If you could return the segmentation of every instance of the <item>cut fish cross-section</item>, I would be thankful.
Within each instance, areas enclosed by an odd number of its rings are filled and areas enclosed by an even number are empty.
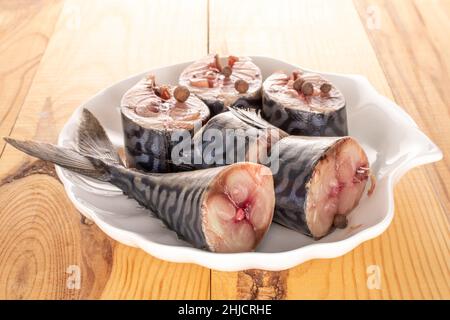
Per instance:
[[[340,91],[332,84],[318,74],[308,72],[304,73],[299,70],[294,70],[291,75],[281,72],[275,72],[264,81],[263,88],[263,99],[262,116],[272,124],[282,129],[291,135],[314,136],[344,136],[348,135],[347,123],[346,104],[344,97]]]
[[[226,111],[229,106],[236,105],[255,108],[261,104],[261,98],[262,76],[259,67],[254,64],[251,58],[230,56],[226,59],[221,59],[218,55],[211,54],[206,57],[196,61],[187,67],[180,76],[179,80],[179,84],[185,86],[207,104],[211,111],[211,115],[215,115],[220,113]]]
[[[172,172],[171,159],[171,151],[175,143],[171,138],[173,133],[185,131],[191,136],[197,122],[199,126],[208,120],[210,112],[207,106],[199,99],[193,95],[190,95],[188,89],[184,87],[176,87],[161,85],[156,85],[154,77],[150,76],[143,79],[125,93],[121,102],[121,110],[124,138],[125,152],[128,166],[150,172]]]

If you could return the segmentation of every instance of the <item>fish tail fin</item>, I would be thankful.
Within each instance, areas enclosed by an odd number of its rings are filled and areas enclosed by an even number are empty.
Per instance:
[[[77,173],[103,181],[109,181],[110,176],[109,171],[109,165],[105,163],[100,159],[96,159],[89,156],[83,155],[76,151],[71,149],[61,147],[46,143],[31,141],[22,141],[7,137],[3,137],[5,141],[17,149],[27,154],[58,165],[62,167]]]
[[[77,146],[80,153],[100,160],[106,163],[123,166],[123,163],[116,149],[108,137],[105,131],[96,117],[87,109],[83,109],[81,118],[79,124],[78,136],[77,141]]]
[[[278,131],[280,136],[285,137],[289,135],[281,129],[276,127],[267,121],[262,118],[256,111],[249,109],[244,109],[237,106],[230,106],[229,111],[236,117],[240,120],[249,125],[259,129],[270,130],[274,130]]]

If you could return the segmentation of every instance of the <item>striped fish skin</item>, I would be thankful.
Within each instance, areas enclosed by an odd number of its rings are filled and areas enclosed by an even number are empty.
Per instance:
[[[367,157],[363,150],[355,140],[349,137],[335,137],[309,138],[290,136],[278,142],[279,158],[279,169],[274,175],[276,202],[274,221],[304,234],[318,239],[328,234],[332,227],[334,215],[340,214],[347,215],[357,205],[368,180],[368,174],[364,174],[361,179],[355,182],[356,173],[359,168],[368,168],[369,164]],[[317,199],[334,205],[329,212],[318,212],[320,222],[316,224],[312,212],[316,207],[321,205]],[[334,161],[331,166],[332,172],[326,170],[328,161]],[[348,198],[352,201],[341,210],[342,205]],[[323,217],[327,213],[331,217]],[[318,189],[320,194],[314,194]],[[314,174],[317,178],[313,179]]]
[[[155,130],[150,128],[146,128],[138,124],[123,113],[122,114],[122,122],[124,134],[124,143],[126,160],[129,167],[148,172],[170,172],[170,153],[173,146],[170,140],[170,135],[161,130]]]
[[[260,110],[262,103],[262,99],[261,90],[253,94],[241,97],[232,103],[228,104],[220,100],[214,100],[205,98],[201,99],[209,108],[212,116],[214,116],[224,112],[228,111],[229,106],[233,106],[246,109],[251,109]]]
[[[333,85],[317,74],[311,73],[304,73],[299,70],[294,70],[290,76],[282,72],[276,72],[267,78],[263,84],[262,115],[267,121],[292,135],[311,136],[322,136],[326,137],[335,136],[348,136],[348,131],[346,105],[345,99],[341,92]],[[305,95],[300,91],[294,90],[293,85],[295,77],[300,77],[311,84],[314,92],[310,95]],[[331,91],[328,93],[322,93],[320,88],[322,84],[327,84],[331,86]]]
[[[120,188],[125,194],[134,199],[140,204],[150,210],[157,218],[161,219],[168,228],[176,232],[179,237],[185,240],[197,248],[204,249],[209,249],[202,226],[202,221],[203,217],[202,206],[204,202],[204,198],[212,181],[225,168],[215,168],[207,170],[200,170],[193,172],[169,173],[157,175],[148,175],[134,171],[121,167],[114,167],[111,172],[111,183]]]
[[[242,252],[254,250],[269,229],[273,216],[275,201],[272,175],[269,169],[261,165],[250,163],[238,163],[232,165],[188,172],[157,174],[144,174],[118,166],[110,167],[111,183],[117,186],[127,195],[148,209],[170,229],[176,232],[179,237],[185,240],[197,248],[218,252]],[[239,212],[245,212],[246,216],[239,218]],[[238,195],[233,194],[234,187],[238,188]],[[217,199],[221,199],[221,203],[217,204]],[[241,199],[243,194],[248,194]]]
[[[101,181],[112,183],[147,209],[180,237],[195,247],[216,252],[245,252],[254,250],[268,230],[273,218],[275,199],[272,174],[267,167],[253,163],[238,163],[226,166],[188,172],[174,173],[145,173],[124,167],[114,147],[96,118],[88,111],[84,109],[78,137],[78,151],[40,142],[22,141],[6,138],[6,142],[28,154],[59,165],[67,169]]]
[[[342,136],[347,136],[348,134],[346,106],[344,106],[337,110],[325,113],[317,113],[298,110],[290,108],[286,108],[266,93],[263,93],[263,99],[262,116],[272,124],[292,135],[307,136],[321,136],[325,137]]]
[[[201,130],[194,135],[192,143],[192,149],[191,153],[193,158],[191,159],[192,169],[199,169],[210,168],[241,161],[245,161],[254,160],[254,162],[264,163],[264,158],[270,154],[271,146],[285,135],[276,128],[259,129],[240,120],[229,111],[213,116],[201,129]],[[205,152],[213,142],[206,138],[207,133],[212,131],[220,132],[222,138],[221,147],[214,150],[216,159],[222,159],[221,163],[212,162],[213,155]],[[242,136],[245,143],[241,145],[237,142]],[[258,159],[250,159],[250,155],[254,155],[258,155]],[[200,163],[195,163],[195,159],[201,159]],[[234,156],[229,157],[234,151]],[[252,153],[256,148],[257,152]]]
[[[307,194],[307,183],[310,181],[314,168],[323,155],[338,138],[333,138],[324,140],[297,140],[289,139],[280,141],[278,145],[279,151],[279,159],[280,163],[278,172],[274,174],[274,178],[276,197],[276,210],[274,220],[278,223],[312,237],[312,235],[307,225],[305,210],[305,205]]]
[[[285,138],[278,142],[279,162],[279,168],[274,174],[274,179],[276,203],[275,210],[274,221],[295,230],[307,235],[312,236],[311,232],[308,230],[304,208],[306,193],[306,185],[312,175],[314,167],[324,153],[338,138],[322,140],[312,140],[300,145],[294,140]],[[238,119],[229,112],[212,117],[199,133],[194,137],[194,142],[202,138],[202,133],[209,129],[214,129],[223,130],[228,128],[239,129],[247,129],[251,126]],[[195,166],[196,169],[207,168],[211,168],[224,165],[219,163],[203,163]],[[203,151],[210,143],[203,141]]]
[[[177,102],[173,96],[174,87],[166,85],[171,95],[170,99],[163,100],[155,94],[156,86],[154,78],[150,76],[143,79],[125,93],[121,102],[121,116],[123,128],[125,153],[128,166],[142,171],[160,173],[170,172],[174,170],[170,163],[172,149],[176,143],[172,142],[171,135],[176,132],[187,131],[192,135],[195,122],[204,123],[209,119],[209,108],[199,99],[191,94],[185,103]],[[143,114],[139,114],[138,110],[142,110]]]
[[[278,131],[279,140],[272,139],[268,146],[268,150],[275,150],[276,155],[270,154],[272,161],[278,158],[278,166],[272,167],[274,178],[276,203],[274,221],[309,236],[319,238],[327,234],[332,228],[328,225],[331,221],[324,221],[317,226],[310,221],[314,211],[308,208],[308,194],[312,188],[313,192],[317,186],[330,193],[334,192],[333,184],[339,183],[334,177],[339,174],[340,183],[348,185],[339,192],[345,196],[338,196],[345,200],[332,199],[331,204],[337,206],[336,212],[329,212],[331,217],[336,214],[348,214],[357,204],[362,195],[363,190],[368,179],[368,171],[360,178],[361,182],[353,183],[357,171],[360,167],[368,170],[369,165],[365,152],[357,142],[350,137],[310,137],[288,136],[284,132]],[[260,127],[272,128],[270,124],[261,119],[253,112],[237,110],[239,118],[230,112],[224,113],[211,119],[203,129],[213,128],[218,129],[235,128]],[[333,171],[321,176],[319,172],[325,170],[327,161],[332,161],[338,153],[351,155],[351,157],[337,161],[335,166],[344,168],[337,173]],[[213,167],[219,164],[213,163],[203,167]],[[318,200],[314,197],[309,197],[311,203]],[[346,205],[345,197],[351,200]],[[347,206],[341,211],[339,206]],[[316,178],[312,179],[314,173]],[[328,216],[322,219],[327,220]]]

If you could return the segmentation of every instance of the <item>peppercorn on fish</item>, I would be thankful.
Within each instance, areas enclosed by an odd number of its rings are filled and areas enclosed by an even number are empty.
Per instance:
[[[275,72],[264,81],[263,88],[263,99],[262,116],[272,124],[282,129],[291,135],[314,136],[344,136],[348,135],[346,108],[346,103],[343,95],[335,86],[317,74],[295,70],[289,75],[283,72]]]
[[[185,86],[207,104],[211,111],[211,115],[215,115],[220,113],[226,111],[229,106],[236,105],[248,107],[251,106],[259,106],[261,103],[261,93],[262,79],[261,70],[253,63],[251,58],[247,57],[242,57],[230,56],[226,59],[222,59],[216,54],[212,54],[194,62],[185,69],[180,76],[179,80],[179,84]]]
[[[281,139],[266,141],[265,147],[271,152],[269,165],[274,176],[276,202],[275,207],[274,221],[295,230],[318,239],[329,233],[335,227],[345,227],[347,221],[346,216],[357,206],[369,179],[371,183],[370,194],[375,186],[375,179],[370,172],[368,159],[364,151],[357,141],[350,137],[311,137],[289,136],[282,130],[275,128],[252,111],[248,111],[231,107],[231,111],[218,116],[228,121],[214,121],[215,117],[208,122],[213,122],[215,130],[221,126],[225,129],[231,123],[233,127],[244,127],[249,126],[265,132],[269,129]],[[213,167],[221,164],[213,162],[209,162],[203,167]],[[204,157],[209,158],[209,154],[204,152]],[[251,146],[246,146],[248,152]]]
[[[177,233],[180,238],[184,239],[195,247],[217,252],[241,252],[254,250],[267,231],[272,221],[275,198],[274,197],[273,179],[269,169],[261,165],[250,163],[239,163],[227,166],[189,172],[160,174],[156,173],[145,173],[125,168],[103,129],[90,111],[84,110],[80,127],[77,151],[48,144],[30,141],[21,141],[5,137],[6,142],[26,153],[86,176],[111,183],[118,187],[127,195],[135,200],[164,222],[166,226]]]
[[[156,85],[154,76],[148,76],[140,81],[125,93],[121,101],[121,112],[124,135],[124,142],[127,166],[150,172],[168,172],[173,171],[170,164],[171,152],[174,144],[171,137],[174,132],[188,131],[192,133],[196,122],[200,125],[208,120],[210,113],[208,107],[199,99],[190,93],[186,87],[176,87],[165,85]]]

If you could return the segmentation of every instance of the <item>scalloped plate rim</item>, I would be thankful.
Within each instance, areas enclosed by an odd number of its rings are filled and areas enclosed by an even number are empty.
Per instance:
[[[338,257],[347,253],[364,242],[378,236],[384,232],[390,224],[394,215],[394,198],[393,189],[396,181],[405,173],[415,167],[442,159],[442,153],[439,149],[418,127],[414,120],[399,106],[388,98],[377,92],[365,76],[353,74],[344,74],[314,71],[325,75],[345,77],[364,82],[375,94],[391,104],[402,117],[422,135],[426,138],[433,147],[429,152],[421,154],[394,168],[387,176],[387,193],[382,196],[388,200],[388,208],[387,213],[381,221],[354,234],[345,239],[333,242],[323,243],[313,243],[296,249],[274,253],[264,252],[252,252],[225,254],[221,253],[214,253],[190,247],[169,245],[153,242],[131,231],[123,230],[114,226],[109,225],[96,215],[95,211],[77,200],[71,189],[77,186],[65,174],[66,170],[56,165],[56,171],[64,186],[66,192],[72,202],[79,211],[88,218],[94,221],[101,230],[114,239],[124,244],[142,249],[149,254],[157,258],[177,263],[194,263],[212,269],[223,271],[239,271],[247,269],[260,269],[274,271],[289,269],[312,259],[321,259]],[[58,140],[58,144],[62,144],[67,126],[77,119],[77,114],[89,101],[102,94],[112,87],[155,70],[162,70],[166,68],[187,65],[192,61],[161,67],[153,68],[145,72],[141,72],[116,82],[110,86],[101,90],[84,103],[77,107],[61,131]],[[289,63],[273,58],[261,56],[250,56],[255,59],[264,59],[289,64]],[[308,69],[299,67],[304,70],[313,71]]]

